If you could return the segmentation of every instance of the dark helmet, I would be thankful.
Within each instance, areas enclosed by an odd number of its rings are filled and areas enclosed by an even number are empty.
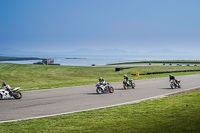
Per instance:
[[[101,77],[99,77],[99,81],[100,81],[104,78]]]
[[[2,82],[2,87],[5,86],[6,86],[6,82]]]

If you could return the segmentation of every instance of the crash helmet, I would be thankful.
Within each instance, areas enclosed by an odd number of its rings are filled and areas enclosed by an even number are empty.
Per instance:
[[[6,86],[6,82],[2,82],[2,87],[5,86]]]
[[[128,75],[124,74],[124,78],[125,77]]]
[[[101,77],[99,77],[99,81],[100,81],[104,78]]]

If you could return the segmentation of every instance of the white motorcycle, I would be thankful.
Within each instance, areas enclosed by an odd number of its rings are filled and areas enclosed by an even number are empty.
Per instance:
[[[18,87],[10,90],[12,91],[10,92],[7,90],[3,88],[0,88],[0,99],[11,99],[9,98],[21,99],[22,97],[22,96],[21,92],[18,92],[18,91],[20,87]]]
[[[105,93],[110,92],[108,93],[113,93],[114,91],[114,89],[111,85],[110,87],[110,83],[106,83],[108,84],[106,86],[102,85],[99,83],[96,85],[96,91],[98,94]]]

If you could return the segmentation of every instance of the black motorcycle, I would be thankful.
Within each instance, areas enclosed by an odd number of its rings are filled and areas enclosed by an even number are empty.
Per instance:
[[[172,89],[174,89],[178,87],[179,88],[181,88],[181,85],[180,80],[170,80],[170,85]]]
[[[130,86],[133,90],[135,87],[135,82],[134,84],[132,78],[130,81],[129,79],[129,84],[128,84],[126,79],[124,79],[123,82],[123,87],[124,89],[128,89]]]

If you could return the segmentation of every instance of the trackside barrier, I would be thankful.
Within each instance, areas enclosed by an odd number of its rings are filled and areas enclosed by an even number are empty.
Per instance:
[[[141,75],[148,75],[157,74],[168,73],[172,73],[185,72],[189,72],[200,71],[200,70],[184,70],[180,71],[171,71],[157,72],[151,72],[140,74]],[[136,77],[136,74],[132,74],[130,75],[135,75]]]
[[[115,68],[115,72],[120,71],[126,69],[135,68],[133,67],[128,67],[120,68],[122,67],[118,68]]]

